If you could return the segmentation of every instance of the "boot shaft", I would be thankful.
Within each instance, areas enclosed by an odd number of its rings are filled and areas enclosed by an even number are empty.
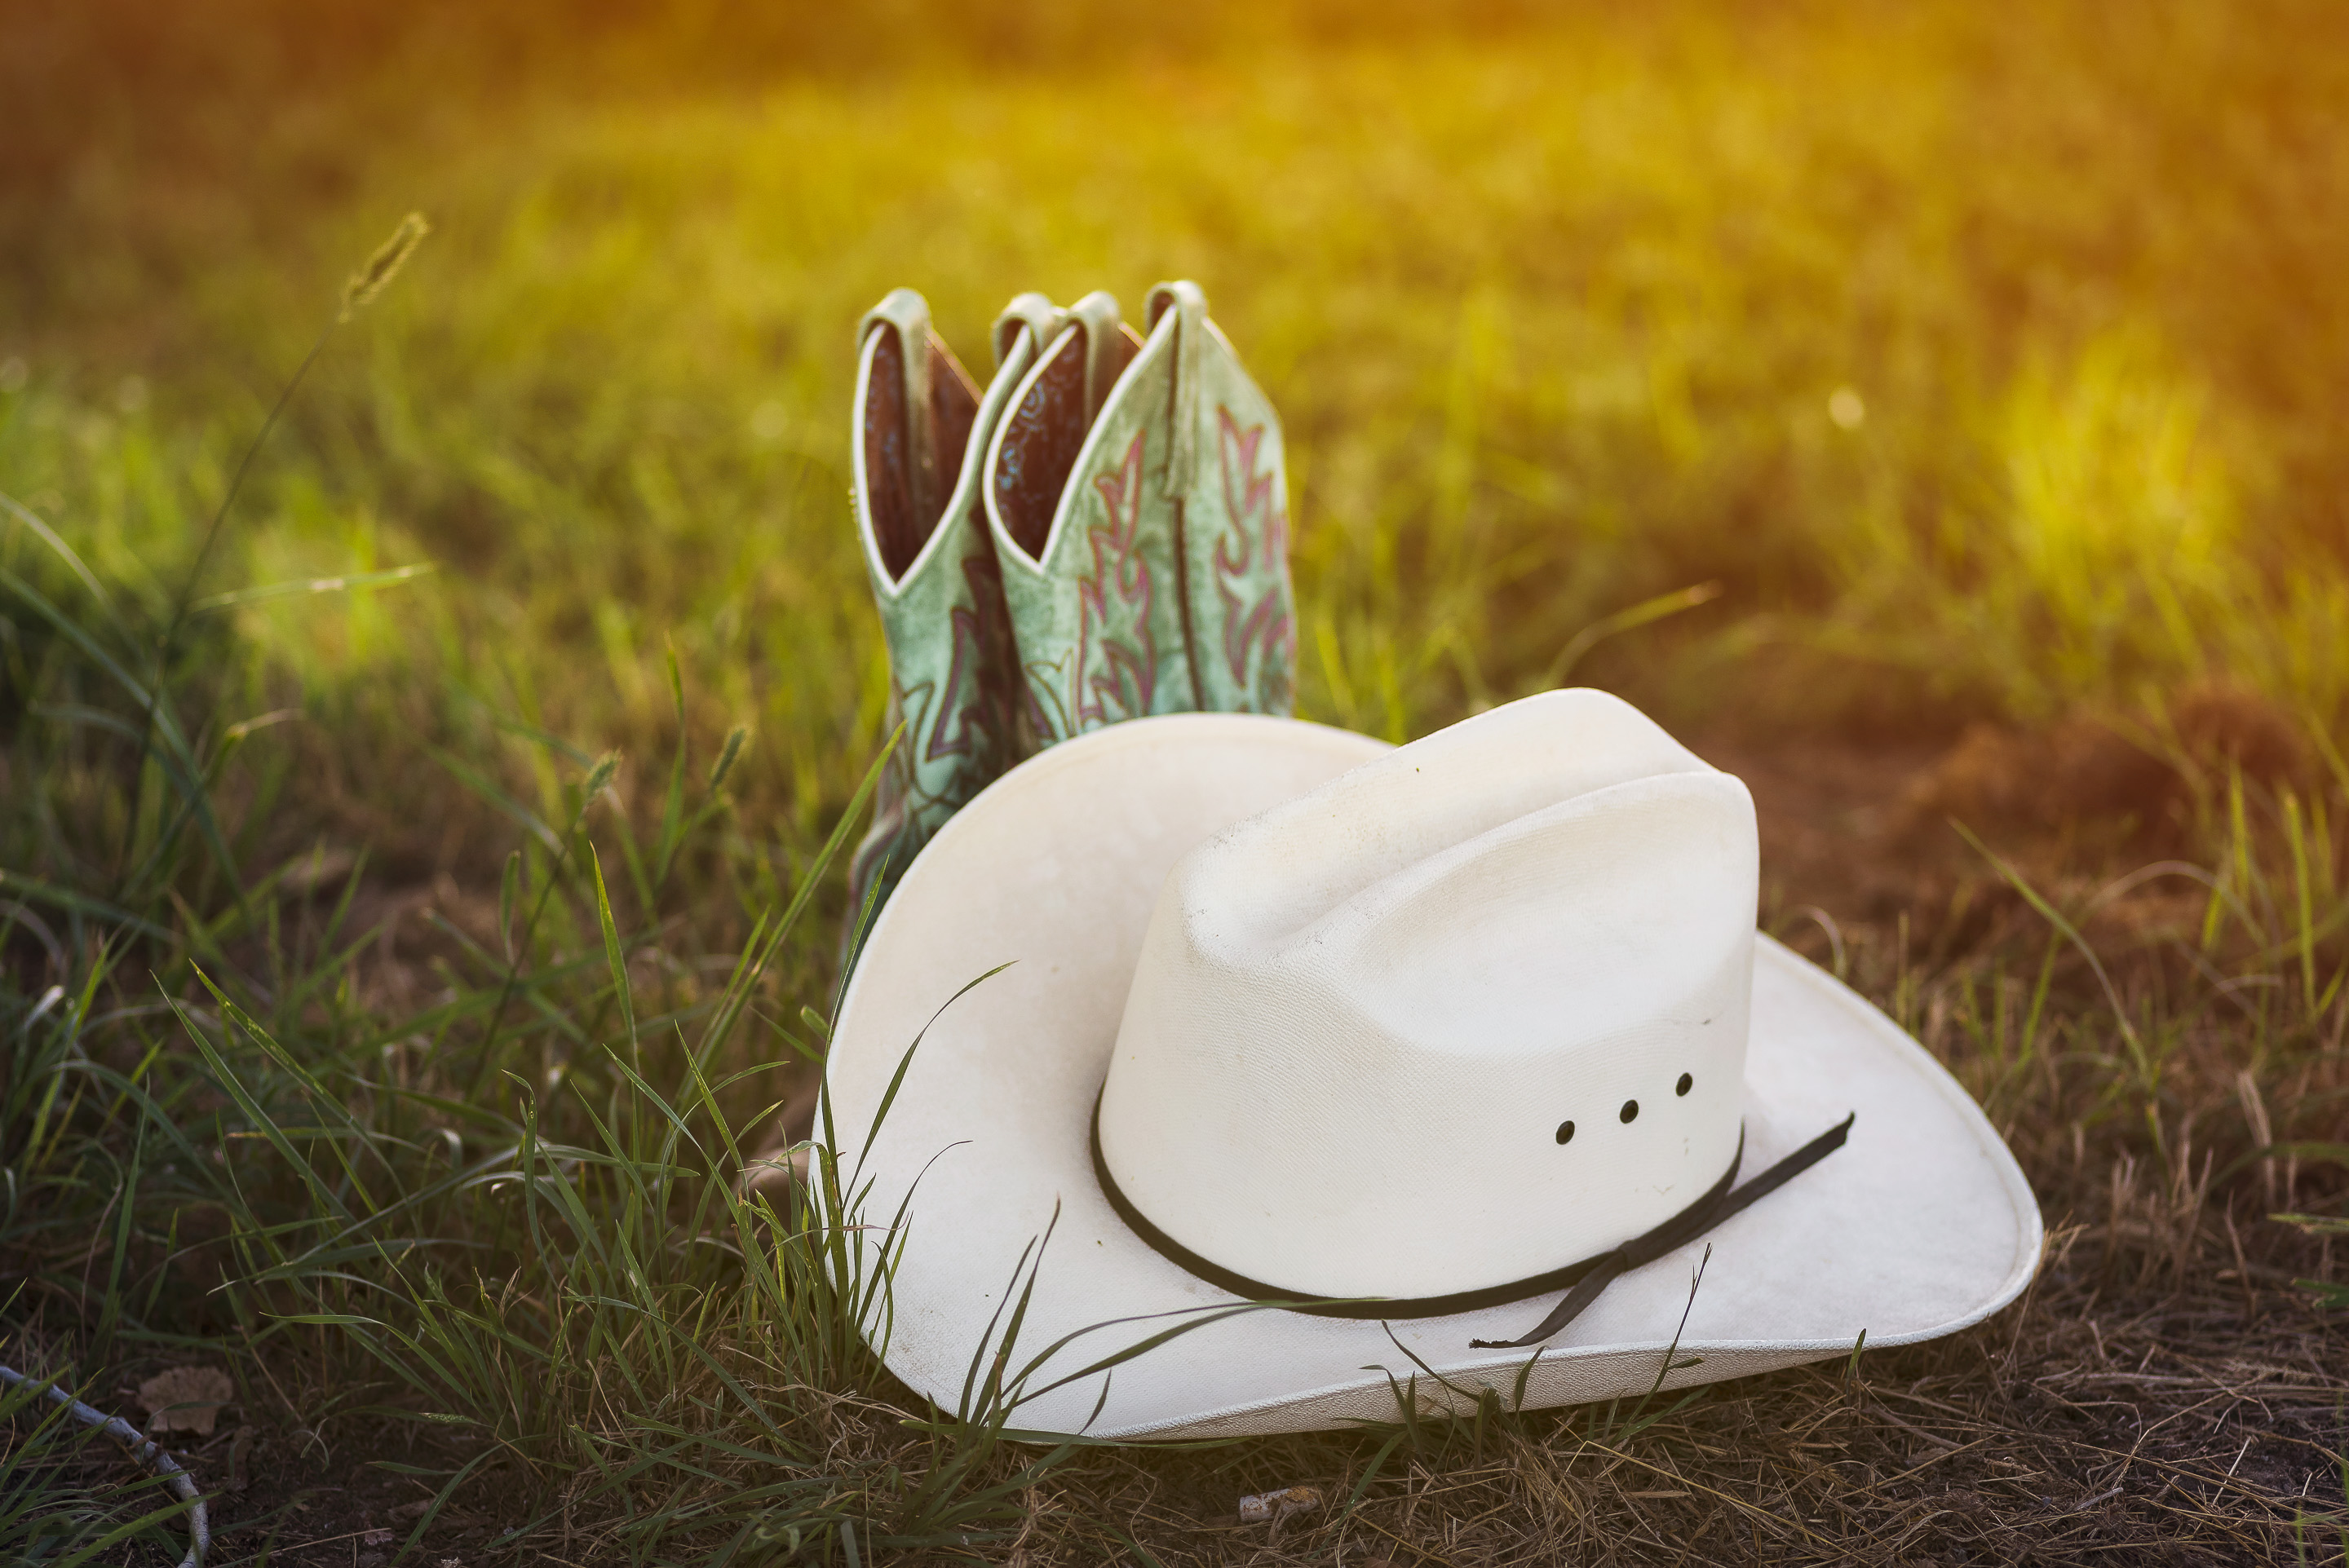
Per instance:
[[[1059,323],[1060,314],[1040,295],[1021,295],[996,325],[999,371],[983,395],[930,326],[926,304],[913,290],[896,290],[862,323],[854,415],[854,514],[888,652],[892,679],[887,727],[905,729],[876,792],[874,824],[852,861],[851,892],[860,911],[869,892],[885,897],[914,854],[956,810],[1035,747],[1019,696],[1014,650],[997,561],[979,497],[981,458],[1010,394]]]
[[[982,485],[1034,730],[1045,745],[1120,719],[1181,711],[1290,712],[1294,613],[1286,560],[1286,495],[1278,418],[1206,313],[1195,285],[1175,283],[1154,291],[1146,341],[1116,322],[1108,296],[1090,296],[1021,383],[987,451]]]

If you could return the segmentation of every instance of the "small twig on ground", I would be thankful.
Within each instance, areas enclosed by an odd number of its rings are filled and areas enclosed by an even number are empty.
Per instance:
[[[96,1429],[125,1448],[132,1460],[162,1480],[175,1496],[189,1504],[191,1545],[179,1568],[199,1568],[211,1545],[206,1508],[191,1476],[160,1447],[121,1418],[109,1416],[75,1398],[53,1381],[36,1380],[0,1364],[0,1378],[18,1387],[36,1388],[64,1408],[75,1420]]]

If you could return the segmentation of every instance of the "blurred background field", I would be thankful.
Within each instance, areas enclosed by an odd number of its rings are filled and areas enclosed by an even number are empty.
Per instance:
[[[41,927],[9,927],[10,1122],[16,1320],[105,1359],[128,1311],[72,1264],[133,1115],[81,1101],[69,1159],[41,1088],[76,1052],[150,1088],[187,1053],[148,1002],[202,999],[199,962],[326,1085],[404,1040],[430,1038],[399,1071],[501,1127],[481,1096],[524,1047],[547,1085],[615,1016],[575,848],[597,834],[636,981],[697,1017],[757,914],[792,895],[878,748],[887,677],[845,505],[853,325],[890,286],[916,286],[975,372],[1003,300],[1194,278],[1287,422],[1305,716],[1401,738],[1565,678],[1614,688],[1761,771],[1826,758],[1830,811],[1781,843],[1779,928],[1799,927],[1957,1061],[2054,1191],[2111,1189],[2099,1246],[2165,1289],[2239,1216],[2330,1199],[2322,1158],[2276,1188],[2280,1145],[2338,1146],[2349,604],[2349,18],[2319,0],[2041,7],[1454,5],[722,6],[595,3],[317,9],[267,0],[171,9],[95,0],[0,8],[0,487],[80,555],[86,580],[21,517],[0,528],[4,869]],[[284,1222],[307,1189],[223,1200],[184,1171],[139,1205],[148,1346],[260,1330],[168,1267],[175,1209],[227,1233]],[[2167,855],[2200,870],[2197,891],[2099,929],[2147,964],[2112,981],[1940,820],[1963,817],[2086,923],[2104,878]],[[434,231],[384,296],[336,332],[256,462],[200,580],[190,575],[241,457],[360,260],[411,209]],[[792,1058],[771,1021],[827,1006],[835,872],[719,1063]],[[181,789],[136,744],[147,716],[67,630],[91,624],[142,681],[160,628],[195,602],[166,675],[203,789]],[[293,1071],[204,1013],[222,1043],[159,1119],[222,1118],[218,1073]],[[699,780],[739,726],[749,742],[694,832],[666,826],[678,748]],[[48,985],[115,996],[114,1023],[42,1046]],[[517,945],[501,870],[525,840],[524,880],[561,892]],[[419,1101],[369,1131],[398,1140],[471,1123]],[[2051,974],[2067,1045],[2032,1056]],[[2196,1118],[2237,1166],[2192,1177]],[[502,1022],[533,953],[551,979]],[[789,1097],[788,1083],[730,1089],[739,1109]]]
[[[1653,594],[1713,581],[1720,600],[1580,669],[1686,715],[1727,702],[1780,726],[1951,728],[1969,717],[2049,721],[2078,704],[2137,714],[2198,676],[2242,679],[2329,729],[2344,702],[2349,311],[2333,282],[2349,238],[2349,63],[2319,44],[2328,10],[2173,5],[2128,19],[2057,6],[2027,17],[1685,6],[1643,19],[1469,17],[1453,27],[1298,14],[1286,23],[940,8],[772,24],[732,46],[732,18],[547,13],[487,40],[454,9],[342,40],[310,38],[294,8],[192,28],[124,10],[100,49],[162,31],[117,113],[53,155],[39,205],[16,209],[2,353],[15,362],[0,461],[129,593],[177,583],[199,515],[321,320],[345,269],[411,207],[438,231],[398,290],[334,346],[262,465],[208,589],[436,562],[439,578],[332,609],[286,603],[243,614],[238,642],[336,740],[447,727],[451,680],[535,706],[552,727],[643,752],[661,720],[663,640],[673,640],[710,725],[756,724],[755,799],[808,832],[878,738],[878,636],[857,598],[844,502],[849,328],[887,286],[923,288],[957,350],[983,367],[985,324],[1015,288],[1141,297],[1159,276],[1195,276],[1285,415],[1293,449],[1306,712],[1397,736],[1537,684],[1577,630]],[[216,102],[183,77],[242,65],[252,79]],[[64,90],[35,119],[90,123]],[[140,105],[191,95],[183,120]]]

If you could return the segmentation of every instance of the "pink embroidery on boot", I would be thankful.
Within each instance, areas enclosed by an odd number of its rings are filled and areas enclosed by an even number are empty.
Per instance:
[[[1097,475],[1092,482],[1108,508],[1108,525],[1089,525],[1086,533],[1092,571],[1077,581],[1081,622],[1072,680],[1072,716],[1077,730],[1151,713],[1157,657],[1149,619],[1154,591],[1149,566],[1139,548],[1144,438],[1137,433],[1115,472]]]
[[[1257,471],[1257,459],[1266,427],[1258,424],[1243,432],[1226,407],[1218,407],[1218,449],[1226,511],[1232,525],[1216,542],[1214,559],[1216,586],[1224,607],[1224,651],[1234,681],[1262,711],[1270,711],[1277,693],[1253,688],[1278,683],[1293,653],[1294,628],[1283,606],[1278,564],[1286,558],[1286,512],[1272,470]],[[1244,604],[1244,578],[1259,553],[1272,572],[1272,580],[1253,605]],[[1251,684],[1248,674],[1251,654],[1261,645],[1260,682]]]

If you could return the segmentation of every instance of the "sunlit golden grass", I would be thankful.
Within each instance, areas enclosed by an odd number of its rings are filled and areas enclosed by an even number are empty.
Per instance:
[[[2235,104],[2228,149],[2173,145],[2200,118],[2191,96],[2235,87],[2240,43],[2181,13],[2137,36],[2043,20],[1997,57],[1963,16],[1924,13],[1902,26],[1592,23],[1497,48],[1429,44],[1078,80],[943,77],[703,101],[523,102],[497,121],[375,157],[362,194],[323,213],[317,249],[284,262],[246,255],[169,304],[240,366],[241,397],[201,366],[133,417],[113,413],[115,367],[47,356],[5,439],[19,493],[52,490],[129,581],[169,561],[205,480],[183,444],[233,445],[336,272],[308,256],[359,253],[402,206],[424,205],[441,231],[412,283],[329,366],[242,528],[250,581],[436,561],[451,569],[402,604],[347,624],[280,604],[248,628],[317,697],[391,666],[529,691],[557,726],[642,741],[661,710],[663,643],[674,641],[698,690],[780,745],[819,737],[827,761],[765,769],[806,830],[876,738],[878,639],[856,599],[843,505],[847,327],[889,285],[923,288],[951,341],[979,361],[990,315],[1018,287],[1140,297],[1159,276],[1194,275],[1285,413],[1292,443],[1309,711],[1398,734],[1527,685],[1582,624],[1654,593],[1718,579],[1729,592],[1682,632],[1826,646],[1958,711],[2043,719],[2220,671],[2248,678],[2317,718],[2342,702],[2337,524],[2309,482],[2340,471],[2314,438],[2324,418],[2271,362],[2320,356],[2343,308],[2327,294],[2253,296],[2227,270],[2253,243],[2298,255],[2342,220],[2311,209],[2339,154],[2283,145],[2297,105]],[[1591,668],[1684,707],[1703,699],[1629,653]]]

